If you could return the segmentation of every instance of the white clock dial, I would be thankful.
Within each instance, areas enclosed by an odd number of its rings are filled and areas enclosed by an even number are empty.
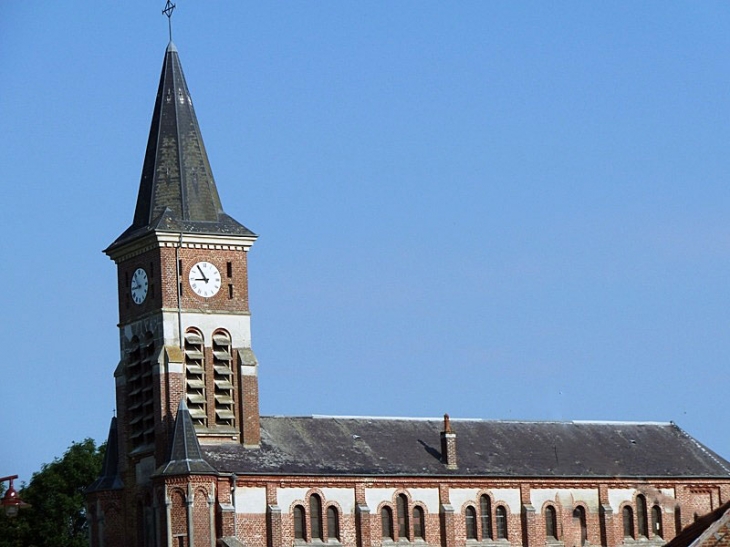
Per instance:
[[[221,284],[221,276],[219,271],[216,266],[208,262],[203,261],[195,264],[191,269],[189,275],[189,282],[193,291],[200,296],[207,298],[214,296],[220,290]]]
[[[139,305],[145,300],[148,290],[148,277],[146,271],[141,268],[137,268],[132,275],[131,284],[131,295],[134,302]]]

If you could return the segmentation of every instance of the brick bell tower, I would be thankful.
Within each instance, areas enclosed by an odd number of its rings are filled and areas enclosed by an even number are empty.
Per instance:
[[[259,446],[259,426],[257,362],[251,348],[250,319],[247,280],[247,252],[258,236],[225,213],[222,207],[176,47],[171,41],[166,50],[153,115],[133,222],[104,252],[116,263],[118,271],[119,330],[121,359],[115,373],[116,386],[119,470],[124,487],[124,498],[141,497],[155,471],[167,461],[176,413],[182,401],[188,408],[199,443],[239,443],[252,447]]]

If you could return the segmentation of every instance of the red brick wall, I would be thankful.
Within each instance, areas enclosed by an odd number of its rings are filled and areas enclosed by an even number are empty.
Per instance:
[[[218,311],[249,312],[247,270],[247,253],[241,250],[193,248],[180,248],[178,254],[173,246],[153,249],[132,258],[125,260],[118,265],[118,287],[120,323],[124,324],[138,317],[163,308],[178,308],[178,279],[182,285],[182,294],[179,301],[181,309],[196,309]],[[214,264],[221,274],[222,285],[218,293],[210,298],[201,297],[194,293],[189,284],[190,269],[199,261],[205,261]],[[144,268],[148,276],[149,289],[146,299],[139,305],[133,302],[130,295],[131,278],[136,268]],[[177,275],[178,259],[182,262],[182,271]],[[227,276],[229,261],[231,265],[231,277]],[[230,284],[232,293],[228,292]]]

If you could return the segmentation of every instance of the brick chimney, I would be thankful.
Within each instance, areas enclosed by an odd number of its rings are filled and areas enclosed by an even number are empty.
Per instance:
[[[452,432],[449,415],[445,413],[444,418],[444,429],[441,433],[441,458],[447,469],[457,469],[456,444],[456,434]]]

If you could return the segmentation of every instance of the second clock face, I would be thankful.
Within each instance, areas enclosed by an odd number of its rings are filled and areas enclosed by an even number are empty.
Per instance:
[[[193,291],[200,296],[207,298],[214,296],[220,290],[221,284],[221,276],[219,271],[216,266],[208,262],[203,261],[195,264],[191,269],[189,275],[189,282]]]
[[[148,290],[148,277],[146,271],[141,268],[137,268],[132,275],[131,286],[131,294],[134,302],[139,305],[145,300]]]

